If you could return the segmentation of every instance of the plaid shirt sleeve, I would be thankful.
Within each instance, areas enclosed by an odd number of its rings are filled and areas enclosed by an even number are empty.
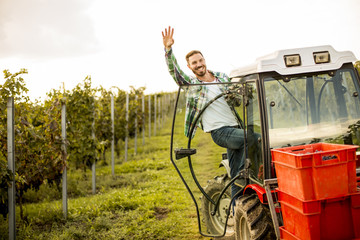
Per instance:
[[[166,51],[165,56],[166,61],[168,68],[168,70],[170,74],[178,85],[180,86],[185,85],[187,85],[191,83],[192,78],[183,72],[179,66],[175,57],[173,53],[172,54],[172,49],[168,50],[170,51]]]

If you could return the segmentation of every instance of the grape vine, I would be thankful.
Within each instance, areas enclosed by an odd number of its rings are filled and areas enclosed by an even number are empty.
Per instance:
[[[24,193],[29,189],[38,189],[45,182],[53,184],[60,190],[62,172],[65,167],[82,169],[86,171],[95,161],[102,160],[102,164],[107,164],[105,156],[106,151],[110,148],[112,139],[111,114],[111,95],[114,99],[114,138],[116,155],[120,156],[121,152],[120,141],[124,140],[126,136],[125,102],[127,92],[115,87],[108,90],[102,87],[94,89],[89,75],[72,90],[53,89],[48,93],[45,101],[30,101],[23,75],[28,73],[26,69],[22,69],[13,74],[7,70],[3,71],[5,82],[0,87],[0,187],[0,214],[7,216],[7,190],[12,176],[7,166],[7,97],[13,97],[15,104],[15,149],[16,183],[17,201],[20,206],[20,215],[23,220],[22,206]],[[146,103],[145,114],[141,110],[141,98],[144,93],[145,88],[136,89],[132,86],[129,95],[129,107],[128,136],[134,136],[135,131],[139,132],[143,129],[144,116],[148,116],[149,110]],[[61,135],[61,109],[63,101],[66,105],[66,133],[67,159],[65,163],[62,157],[63,152],[61,146],[63,142]],[[137,130],[135,126],[135,117],[137,121]]]

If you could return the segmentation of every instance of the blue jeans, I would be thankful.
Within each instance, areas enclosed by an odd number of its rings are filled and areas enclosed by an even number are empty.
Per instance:
[[[211,135],[214,142],[218,145],[222,147],[227,148],[227,153],[229,161],[230,171],[230,175],[233,179],[244,167],[245,158],[244,153],[244,130],[239,128],[231,127],[221,127],[221,128],[211,131]],[[231,195],[233,196],[242,189],[238,186],[232,183],[231,190]]]

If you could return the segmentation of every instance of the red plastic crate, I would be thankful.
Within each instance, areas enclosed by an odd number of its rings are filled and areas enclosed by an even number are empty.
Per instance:
[[[302,240],[298,238],[285,229],[286,228],[282,226],[282,227],[279,228],[280,232],[280,239],[283,240]]]
[[[359,146],[349,145],[332,144],[322,143],[303,145],[299,146],[274,149],[271,150],[272,154],[272,160],[274,163],[277,176],[278,184],[280,190],[302,200],[317,200],[344,196],[357,191],[356,174],[356,150]]]
[[[294,197],[283,192],[279,191],[278,194],[280,204],[284,223],[283,230],[283,239],[295,239],[318,240],[323,239],[334,240],[351,239],[360,238],[360,193],[353,194],[338,198],[332,198],[324,200],[302,201]]]

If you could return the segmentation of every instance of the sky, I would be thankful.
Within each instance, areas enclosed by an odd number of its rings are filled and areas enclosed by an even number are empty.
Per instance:
[[[51,89],[59,89],[63,86],[69,91],[84,80],[86,76],[91,76],[93,87],[103,86],[106,90],[114,86],[126,91],[132,86],[136,88],[145,87],[145,94],[173,91],[177,90],[177,86],[169,75],[164,57],[164,49],[161,32],[170,25],[174,28],[174,40],[173,51],[181,67],[186,73],[192,74],[186,65],[185,55],[190,51],[196,49],[201,51],[205,57],[208,69],[229,73],[232,69],[253,63],[259,57],[283,49],[323,45],[331,45],[338,51],[352,51],[359,60],[360,56],[360,0],[352,0],[200,0],[68,0],[0,0],[0,70],[7,69],[14,73],[25,67],[29,71],[24,77],[31,98],[44,99]],[[5,81],[2,74],[0,85]]]

